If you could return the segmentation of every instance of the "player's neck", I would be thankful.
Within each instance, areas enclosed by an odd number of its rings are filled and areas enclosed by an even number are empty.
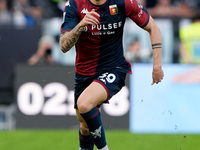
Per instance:
[[[108,0],[90,0],[93,4],[98,5],[102,5],[103,4]]]

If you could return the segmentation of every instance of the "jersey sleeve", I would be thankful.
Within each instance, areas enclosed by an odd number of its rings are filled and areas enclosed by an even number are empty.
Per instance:
[[[74,0],[70,0],[66,2],[63,14],[63,21],[61,27],[61,33],[72,30],[78,23],[78,19],[77,6],[75,1]]]
[[[148,24],[149,20],[149,14],[147,10],[144,8],[146,7],[144,7],[135,0],[125,0],[125,4],[126,16],[130,18],[139,26],[143,28],[144,27]]]

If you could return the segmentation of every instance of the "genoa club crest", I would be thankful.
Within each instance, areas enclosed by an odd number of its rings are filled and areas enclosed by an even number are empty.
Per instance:
[[[116,4],[112,5],[109,6],[110,12],[111,15],[115,15],[118,14],[118,9]]]

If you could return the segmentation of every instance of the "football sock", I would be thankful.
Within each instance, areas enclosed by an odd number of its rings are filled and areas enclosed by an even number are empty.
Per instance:
[[[109,150],[108,146],[106,145],[104,148],[100,149],[97,150]]]
[[[89,131],[94,141],[94,142],[98,149],[102,149],[103,148],[107,145],[106,141],[104,128],[102,123],[101,116],[99,109],[96,107],[94,108],[93,109],[86,113],[81,114],[81,115],[84,119],[89,129]]]
[[[81,134],[81,132],[79,129],[79,142],[80,146],[79,144],[80,150],[93,150],[94,146],[94,143],[92,138],[91,135],[86,135],[86,136]]]

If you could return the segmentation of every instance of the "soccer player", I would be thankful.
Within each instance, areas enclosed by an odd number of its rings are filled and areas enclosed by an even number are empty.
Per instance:
[[[105,103],[125,85],[124,81],[127,73],[131,73],[130,63],[128,63],[123,55],[123,48],[122,43],[123,29],[126,17],[130,18],[140,27],[149,32],[152,46],[154,59],[152,76],[153,80],[151,84],[158,83],[163,79],[163,75],[161,59],[162,51],[162,43],[160,31],[152,18],[148,13],[145,8],[134,0],[69,0],[65,5],[63,21],[61,28],[60,45],[61,49],[64,53],[70,50],[72,46],[76,46],[76,54],[75,94],[75,106],[78,119],[80,123],[79,138],[79,146],[80,150],[93,150],[94,143],[99,150],[108,150],[104,129],[101,119],[99,108],[102,103]]]

